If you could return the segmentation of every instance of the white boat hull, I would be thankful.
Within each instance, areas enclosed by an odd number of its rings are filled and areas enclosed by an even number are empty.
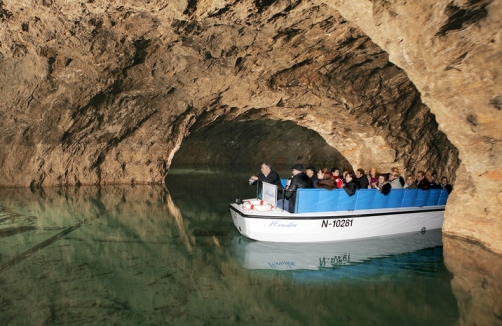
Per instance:
[[[428,230],[442,228],[444,217],[444,205],[436,206],[365,210],[294,214],[275,208],[267,212],[248,211],[243,209],[242,205],[230,204],[232,219],[236,227],[243,236],[257,241],[280,242],[326,242],[368,238]]]

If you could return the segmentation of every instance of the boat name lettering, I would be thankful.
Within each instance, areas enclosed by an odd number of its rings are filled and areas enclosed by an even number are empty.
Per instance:
[[[292,265],[294,268],[295,264],[294,262],[284,261],[278,261],[276,262],[268,262],[268,265],[272,268],[274,269],[278,269],[278,267],[286,266],[287,268],[292,269]]]
[[[269,225],[269,227],[295,227],[298,225],[292,221],[288,223],[286,223],[278,221],[272,221]]]
[[[353,223],[353,219],[336,219],[331,222],[328,220],[323,220],[322,223],[321,227],[326,227],[330,226],[335,227],[352,227]]]
[[[350,263],[350,253],[348,254],[340,255],[336,255],[332,257],[325,257],[319,258],[319,263],[320,267],[326,267],[327,264],[333,266],[331,267],[342,265],[346,265]]]

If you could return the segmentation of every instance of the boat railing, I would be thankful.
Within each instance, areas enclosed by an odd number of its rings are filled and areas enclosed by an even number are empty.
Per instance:
[[[357,190],[353,196],[348,196],[344,189],[338,189],[330,190],[315,188],[302,188],[297,190],[295,209],[295,213],[319,212],[330,211],[357,210],[391,208],[420,207],[429,206],[445,205],[448,197],[448,192],[444,189],[431,189],[427,190],[415,189],[392,189],[388,195],[384,195],[375,189],[363,189]]]

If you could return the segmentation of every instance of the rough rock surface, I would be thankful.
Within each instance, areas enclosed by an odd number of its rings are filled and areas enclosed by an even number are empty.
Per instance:
[[[3,131],[1,137],[0,184],[4,186],[42,186],[76,184],[139,183],[162,183],[185,136],[202,128],[235,120],[243,121],[268,119],[290,121],[317,132],[355,167],[378,166],[385,170],[394,165],[411,172],[421,169],[434,169],[457,180],[447,211],[444,231],[480,241],[491,249],[500,251],[500,224],[501,178],[500,109],[502,101],[500,86],[500,4],[495,1],[462,2],[428,1],[415,4],[381,1],[334,1],[324,4],[319,1],[171,1],[94,1],[85,3],[57,0],[0,2],[0,119]]]
[[[447,1],[423,1],[412,4],[398,1],[337,0],[329,3],[347,19],[359,27],[388,53],[391,61],[403,69],[420,92],[422,101],[429,106],[436,117],[441,129],[448,135],[448,139],[458,148],[462,163],[457,173],[455,191],[449,200],[443,232],[481,242],[489,248],[502,253],[502,213],[501,209],[502,203],[502,76],[500,72],[502,65],[502,2],[492,0],[470,1],[463,0]]]

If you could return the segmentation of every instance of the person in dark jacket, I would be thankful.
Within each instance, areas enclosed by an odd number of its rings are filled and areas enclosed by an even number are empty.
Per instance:
[[[360,168],[356,170],[355,175],[356,176],[355,180],[357,187],[357,189],[365,189],[369,188],[369,183],[368,178],[365,174],[365,171],[361,168]]]
[[[311,179],[303,172],[304,168],[302,164],[295,164],[292,168],[292,172],[293,176],[285,192],[284,196],[289,202],[288,210],[290,213],[294,213],[295,204],[296,198],[296,190],[302,188],[313,188],[313,184]]]
[[[428,183],[428,189],[438,189],[442,187],[434,180],[433,176],[433,172],[429,170],[428,169],[425,173],[425,179]]]
[[[350,196],[354,195],[356,190],[358,189],[357,186],[356,180],[354,178],[354,173],[351,171],[347,171],[345,175],[345,183],[343,186],[343,188],[347,193]]]
[[[260,174],[251,176],[249,180],[251,184],[255,184],[256,181],[261,182],[265,182],[276,185],[280,188],[282,188],[282,186],[279,174],[276,171],[272,170],[271,165],[268,163],[262,163],[261,166],[261,172]]]
[[[305,174],[312,180],[314,187],[318,180],[318,177],[316,173],[315,167],[311,165],[312,166],[308,166],[305,171]]]
[[[417,188],[424,190],[428,190],[429,188],[429,183],[427,179],[426,180],[424,171],[418,171],[416,174],[416,178]]]
[[[280,189],[284,188],[283,187],[279,175],[276,171],[272,170],[270,163],[261,163],[261,174],[251,176],[249,180],[250,185],[252,185],[259,181],[258,188],[258,198],[261,198],[261,194],[262,182],[266,182],[275,185]]]
[[[448,182],[448,180],[446,176],[444,176],[441,178],[441,182],[440,184],[441,188],[445,189],[449,195],[452,191],[452,187]]]

